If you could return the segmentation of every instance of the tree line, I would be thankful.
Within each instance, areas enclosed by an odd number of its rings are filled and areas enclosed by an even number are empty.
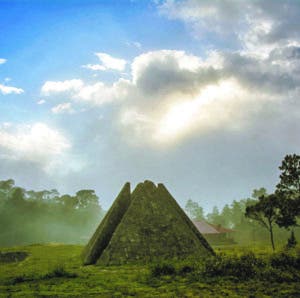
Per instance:
[[[0,245],[14,245],[44,242],[85,243],[101,220],[105,213],[100,204],[98,197],[93,190],[86,189],[80,190],[74,195],[65,194],[61,195],[56,189],[39,191],[29,190],[16,186],[13,179],[0,181]],[[294,228],[299,227],[300,207],[300,155],[293,154],[285,156],[279,168],[280,172],[279,182],[273,194],[268,194],[265,188],[255,189],[250,197],[238,201],[234,200],[231,204],[227,204],[220,210],[215,206],[211,213],[206,214],[198,202],[188,200],[186,204],[185,209],[191,218],[195,220],[205,220],[210,223],[235,230],[233,236],[235,241],[242,244],[271,242],[272,248],[275,249],[275,241],[280,242],[288,240],[288,245],[293,247],[296,243],[296,238],[300,237],[300,232]]]
[[[220,212],[217,207],[213,208],[212,212],[205,215],[202,207],[196,201],[188,200],[186,204],[185,209],[192,219],[199,220],[205,220],[213,224],[219,225],[236,230],[234,237],[236,241],[246,245],[248,241],[261,242],[266,242],[267,237],[271,243],[273,250],[275,249],[275,234],[278,242],[287,241],[287,247],[292,247],[296,245],[295,228],[299,227],[300,207],[300,156],[295,154],[291,154],[285,156],[279,168],[280,172],[279,182],[276,186],[274,193],[268,195],[265,188],[255,189],[250,198],[242,199],[239,201],[233,201],[231,205],[226,204]]]
[[[0,245],[14,245],[47,242],[53,242],[76,243],[86,242],[92,232],[103,216],[104,212],[100,205],[98,197],[93,190],[86,189],[78,191],[74,196],[67,194],[61,195],[56,189],[39,191],[29,190],[16,186],[14,180],[10,179],[8,180],[0,181]]]

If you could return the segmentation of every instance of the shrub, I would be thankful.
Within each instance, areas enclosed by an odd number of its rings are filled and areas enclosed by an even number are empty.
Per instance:
[[[18,275],[11,279],[7,280],[8,281],[4,284],[11,285],[15,285],[19,283],[27,282],[32,281],[36,279],[36,276],[32,276],[23,274],[22,275]]]
[[[174,266],[171,264],[164,263],[160,264],[156,264],[151,267],[151,276],[155,277],[159,277],[165,275],[174,275],[176,274],[176,270]]]
[[[42,277],[42,279],[59,278],[63,277],[70,278],[74,278],[78,276],[76,273],[72,273],[67,271],[66,270],[63,266],[59,265],[51,271],[46,274]]]
[[[294,233],[294,231],[292,231],[287,243],[286,247],[287,249],[291,249],[296,247],[297,243]]]
[[[193,267],[188,265],[185,265],[179,269],[178,272],[179,275],[185,275],[194,271],[196,269],[194,268]]]
[[[265,268],[259,273],[258,278],[260,278],[262,280],[266,280],[272,282],[296,282],[300,280],[300,278],[299,273],[295,270],[283,270],[276,268],[270,267],[272,266],[268,266]]]
[[[24,275],[20,275],[15,277],[10,281],[10,284],[14,285],[20,283],[24,282],[26,281],[26,277]]]
[[[288,269],[293,268],[299,270],[300,268],[300,256],[294,255],[290,253],[280,252],[282,253],[274,254],[270,259],[270,263],[273,268],[282,269]]]
[[[248,253],[250,254],[243,255],[239,257],[235,256],[227,256],[229,257],[222,256],[218,256],[214,258],[208,259],[205,264],[203,273],[207,276],[212,277],[220,277],[227,276],[234,277],[240,280],[246,280],[255,277],[259,269],[265,267],[265,262],[261,259],[257,258],[253,253]]]
[[[4,253],[0,252],[0,263],[2,262],[4,263],[19,262],[24,260],[28,255],[28,253],[27,252],[17,251],[15,252],[8,252]]]

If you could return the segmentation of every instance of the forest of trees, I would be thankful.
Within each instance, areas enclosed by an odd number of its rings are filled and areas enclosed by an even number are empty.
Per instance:
[[[238,201],[234,200],[230,205],[226,204],[221,211],[215,205],[211,213],[205,214],[203,209],[199,203],[189,199],[186,204],[185,209],[191,218],[195,220],[204,220],[212,224],[221,226],[235,230],[232,235],[235,241],[240,244],[260,243],[263,244],[271,242],[272,248],[275,249],[275,243],[281,244],[286,243],[291,246],[295,245],[296,239],[300,239],[300,230],[295,228],[299,227],[300,207],[300,156],[295,154],[286,155],[279,167],[280,173],[279,181],[273,194],[267,194],[266,188],[255,189],[250,197]]]
[[[73,196],[67,194],[61,195],[56,189],[39,191],[28,190],[15,186],[14,180],[10,179],[4,181],[0,181],[0,245],[14,245],[35,243],[48,242],[79,243],[86,242],[103,216],[104,212],[99,203],[99,199],[93,190],[80,190]]]

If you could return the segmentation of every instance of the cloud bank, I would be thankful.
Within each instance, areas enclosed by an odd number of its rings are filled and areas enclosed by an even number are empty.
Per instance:
[[[69,80],[61,82],[46,82],[41,89],[42,93],[49,96],[68,91],[71,98],[75,104],[84,104],[91,107],[100,107],[112,103],[118,106],[114,121],[119,123],[121,131],[125,134],[129,133],[128,139],[144,143],[146,134],[149,143],[163,144],[170,144],[175,141],[214,130],[241,130],[255,122],[258,118],[263,116],[265,107],[270,104],[275,107],[284,104],[295,110],[295,106],[290,106],[294,98],[298,97],[300,78],[299,73],[296,69],[300,62],[299,47],[288,45],[278,47],[270,52],[265,58],[257,57],[243,51],[230,52],[214,51],[209,52],[204,58],[181,51],[173,50],[162,50],[144,53],[134,58],[131,64],[131,78],[127,80],[120,79],[112,84],[108,84],[100,81],[92,84],[85,83],[80,80]]]
[[[9,123],[0,124],[0,156],[3,158],[16,161],[20,160],[32,162],[41,166],[45,169],[49,169],[71,148],[71,144],[67,138],[58,130],[54,129],[43,123],[38,123],[23,125],[14,125]]]

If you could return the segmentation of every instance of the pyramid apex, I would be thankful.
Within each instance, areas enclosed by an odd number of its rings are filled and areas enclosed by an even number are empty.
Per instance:
[[[150,180],[145,180],[143,184],[145,185],[143,186],[150,186],[156,188],[156,184]]]
[[[123,187],[122,189],[130,188],[129,189],[130,191],[131,186],[130,182],[126,182]]]

